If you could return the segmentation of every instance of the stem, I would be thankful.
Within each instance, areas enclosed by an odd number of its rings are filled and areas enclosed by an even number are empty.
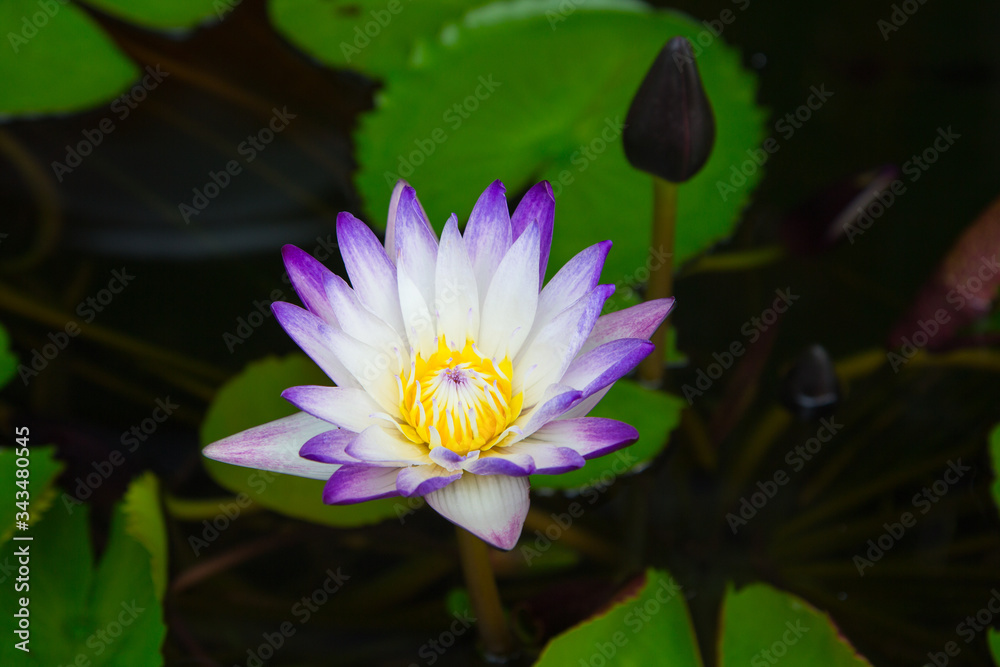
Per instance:
[[[491,657],[504,658],[514,653],[515,645],[501,604],[497,587],[489,557],[489,548],[487,544],[461,527],[457,527],[458,549],[463,572],[484,650]]]
[[[716,272],[732,272],[750,270],[769,265],[785,258],[787,253],[782,246],[773,245],[745,250],[704,256],[693,265],[683,271],[685,276],[699,273]]]
[[[646,296],[647,301],[670,296],[672,291],[674,240],[675,234],[677,203],[677,185],[654,176],[653,219],[650,272]],[[654,350],[639,365],[639,378],[650,385],[659,386],[662,382],[664,371],[664,341],[669,321],[669,317],[657,329],[649,339],[654,345]]]

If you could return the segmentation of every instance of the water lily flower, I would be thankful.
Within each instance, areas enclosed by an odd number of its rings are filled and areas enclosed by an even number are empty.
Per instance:
[[[337,219],[337,237],[351,285],[295,246],[284,246],[283,256],[291,280],[306,309],[276,301],[271,308],[282,327],[337,386],[296,386],[281,395],[302,411],[208,445],[203,454],[222,462],[327,481],[322,498],[326,504],[347,504],[395,496],[422,496],[439,514],[500,549],[515,547],[529,506],[529,474],[560,474],[634,442],[639,435],[632,426],[610,419],[586,416],[616,381],[633,369],[653,348],[648,338],[673,307],[673,299],[659,299],[600,317],[601,309],[615,286],[597,284],[611,241],[600,242],[573,257],[542,289],[553,232],[555,200],[547,181],[530,188],[511,217],[501,182],[493,182],[478,199],[463,234],[453,213],[438,240],[412,187],[401,180],[392,193],[384,246],[364,223],[345,211]]]

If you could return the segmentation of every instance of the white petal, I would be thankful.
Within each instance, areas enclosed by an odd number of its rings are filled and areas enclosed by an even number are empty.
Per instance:
[[[480,335],[477,340],[478,347],[485,356],[501,359],[506,355],[513,359],[526,339],[534,319],[538,298],[539,233],[537,225],[531,224],[511,247],[499,265],[487,292],[481,316]]]
[[[398,372],[399,361],[388,353],[377,349],[353,337],[338,329],[331,329],[329,333],[329,341],[331,349],[361,386],[388,414],[397,414],[399,397],[397,379],[394,373]]]
[[[392,465],[399,467],[417,464],[424,464],[431,463],[425,448],[411,442],[404,437],[397,430],[393,431],[380,425],[375,425],[364,430],[345,449],[346,453],[362,462],[381,466]]]
[[[436,348],[436,326],[430,312],[426,301],[404,266],[400,265],[397,269],[397,285],[407,341],[414,351],[419,353],[426,359]]]
[[[520,535],[529,506],[528,477],[511,477],[500,475],[483,476],[466,473],[458,480],[439,490],[425,496],[428,503],[445,518],[500,549],[509,550],[515,546]],[[532,275],[537,280],[537,269],[532,267]]]
[[[240,432],[209,445],[201,452],[208,458],[230,464],[303,477],[326,480],[338,469],[339,465],[310,461],[299,456],[299,449],[311,438],[334,428],[331,424],[302,412]]]
[[[382,419],[376,416],[383,408],[375,402],[367,392],[358,388],[315,386],[298,386],[289,388],[282,392],[282,397],[300,409],[316,417],[347,430],[359,432],[376,423],[381,423]]]
[[[340,328],[349,335],[385,353],[391,362],[390,370],[394,373],[399,373],[398,364],[409,366],[409,346],[403,340],[395,329],[383,321],[362,304],[357,295],[340,276],[335,275],[327,282],[326,290],[330,304],[337,316]]]
[[[480,324],[479,297],[475,275],[464,241],[458,230],[456,217],[453,213],[444,228],[438,253],[435,284],[435,300],[434,305],[438,321],[437,332],[459,348],[470,338],[474,339],[478,335]]]

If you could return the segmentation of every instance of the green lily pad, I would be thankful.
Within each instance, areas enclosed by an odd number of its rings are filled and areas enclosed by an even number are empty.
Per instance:
[[[125,529],[128,535],[144,546],[150,555],[150,566],[157,599],[162,601],[166,588],[167,562],[166,528],[160,506],[158,482],[154,474],[147,472],[131,484],[124,497],[124,514],[126,518]]]
[[[632,425],[640,432],[640,438],[636,443],[614,453],[588,461],[585,466],[577,470],[557,475],[534,475],[531,479],[532,487],[571,489],[586,487],[607,488],[617,477],[649,462],[666,446],[669,435],[678,425],[685,402],[680,398],[661,392],[649,390],[630,380],[621,380],[616,383],[589,416],[615,419]]]
[[[88,4],[95,6],[109,14],[141,26],[157,29],[181,29],[194,27],[211,19],[220,19],[242,1],[240,0],[171,0],[167,2],[160,0],[86,0]]]
[[[0,114],[15,116],[62,112],[90,108],[109,101],[124,90],[139,74],[138,68],[116,47],[114,43],[81,8],[55,0],[8,0],[0,4],[0,25],[5,26],[5,46],[0,51],[0,80],[4,81],[0,95]]]
[[[588,665],[603,664],[621,667],[646,667],[659,664],[664,667],[700,667],[702,662],[681,587],[666,572],[650,569],[646,574],[645,582],[635,595],[622,600],[604,612],[580,624],[556,637],[547,645],[536,663],[536,667],[561,667],[581,664]]]
[[[398,178],[406,178],[414,187],[438,230],[452,211],[467,217],[480,192],[496,178],[508,186],[512,209],[518,194],[542,178],[551,181],[558,205],[549,274],[586,246],[611,238],[615,243],[605,268],[604,281],[628,285],[641,282],[648,268],[649,248],[652,190],[650,177],[629,167],[620,142],[621,127],[633,95],[661,47],[674,34],[695,38],[705,27],[680,14],[616,3],[617,9],[592,9],[582,5],[567,13],[565,2],[497,3],[470,12],[460,24],[448,26],[438,38],[418,45],[410,68],[390,73],[374,112],[363,117],[356,135],[360,168],[356,181],[374,225],[385,221],[391,188]],[[680,187],[674,264],[680,263],[705,250],[730,233],[762,172],[758,168],[735,193],[720,194],[717,182],[729,183],[731,165],[740,165],[763,138],[765,113],[755,105],[756,78],[741,66],[739,53],[716,38],[696,59],[716,117],[717,137],[714,153],[701,173]]]
[[[796,597],[763,584],[755,584],[737,591],[730,589],[727,594],[722,614],[720,649],[720,664],[724,667],[741,665],[773,664],[778,660],[786,667],[870,667],[870,663],[860,655],[840,633],[828,616]]]
[[[30,572],[25,589],[0,596],[0,624],[6,640],[0,644],[0,664],[33,667],[88,664],[97,667],[157,667],[164,664],[160,649],[167,633],[154,581],[166,578],[165,535],[161,534],[154,540],[156,553],[130,535],[127,526],[136,519],[130,501],[116,505],[107,545],[100,563],[94,568],[88,521],[89,507],[85,505],[72,512],[52,512],[30,529],[31,541],[10,540],[0,547],[0,558],[4,563],[21,562],[18,550],[27,547]],[[155,495],[155,479],[149,476],[132,483],[129,495]],[[19,619],[13,615],[28,609],[29,635],[21,638],[14,634]],[[22,652],[15,644],[26,638],[30,652]],[[160,528],[149,527],[144,530],[150,533]],[[26,608],[20,603],[23,597],[28,603]]]
[[[200,432],[202,446],[249,428],[293,414],[297,410],[280,396],[281,391],[291,386],[304,385],[331,385],[331,381],[303,354],[293,354],[282,358],[270,357],[252,363],[220,389],[208,410]],[[340,527],[368,525],[391,517],[404,516],[411,512],[405,501],[391,498],[344,506],[325,505],[322,500],[323,481],[251,469],[204,459],[208,472],[221,486],[238,493],[244,493],[262,506],[297,518]]]
[[[0,467],[5,473],[0,480],[0,494],[14,503],[27,502],[28,524],[29,528],[37,522],[50,507],[58,493],[54,485],[55,480],[64,466],[54,458],[55,446],[31,446],[27,457],[17,456],[22,447],[0,449]],[[16,533],[23,535],[23,531],[15,531],[16,521],[24,518],[17,515],[23,510],[13,503],[4,514],[3,522],[0,526],[0,544],[8,541]],[[18,485],[26,479],[16,477],[15,470],[24,469],[28,471],[27,483]],[[28,466],[17,466],[17,460],[23,458],[28,460]],[[22,437],[31,436],[19,431],[15,436],[15,442]]]
[[[993,628],[990,628],[987,635],[987,639],[991,655],[995,664],[1000,667],[1000,632],[999,632]]]
[[[281,35],[319,61],[336,68],[346,68],[381,76],[406,67],[417,39],[434,37],[447,20],[457,19],[470,5],[469,0],[438,0],[433,3],[414,3],[410,0],[271,0],[268,6],[271,22]]]
[[[603,664],[621,666],[701,667],[702,663],[681,588],[665,571],[649,570],[643,583],[636,593],[551,640],[536,663],[538,667]],[[870,663],[855,652],[826,615],[816,610],[798,598],[763,584],[755,584],[736,592],[731,586],[725,597],[719,631],[719,664],[723,667],[782,664],[792,667],[870,667]]]

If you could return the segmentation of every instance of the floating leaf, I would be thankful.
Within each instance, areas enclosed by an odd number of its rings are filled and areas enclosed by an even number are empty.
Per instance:
[[[83,10],[73,5],[53,0],[49,3],[36,0],[8,0],[0,4],[0,25],[5,26],[5,40],[9,43],[0,50],[0,81],[4,82],[0,96],[0,114],[15,115],[29,115],[86,109],[109,101],[124,90],[139,74],[139,70],[115,45]]]
[[[124,497],[124,514],[126,518],[126,533],[145,547],[150,555],[150,566],[157,598],[162,601],[166,589],[167,567],[166,563],[167,557],[166,530],[160,506],[158,483],[154,474],[146,472],[143,476],[132,482]]]
[[[1000,667],[1000,632],[991,627],[988,632],[987,639],[991,655],[996,666]]]
[[[737,591],[729,589],[723,607],[720,647],[720,664],[724,667],[734,667],[741,665],[772,664],[778,660],[786,667],[870,667],[870,663],[859,655],[833,624],[828,615],[817,610],[798,598],[763,584],[755,584]]]
[[[243,0],[172,0],[168,2],[161,0],[87,0],[88,4],[98,7],[109,14],[141,26],[157,29],[191,28],[212,18],[221,18]]]
[[[5,641],[0,644],[0,664],[45,667],[56,665],[81,665],[125,667],[157,667],[164,663],[160,651],[166,632],[154,579],[166,577],[165,534],[152,537],[156,525],[144,528],[156,553],[130,535],[127,526],[138,518],[127,501],[115,507],[107,546],[99,565],[94,569],[86,505],[49,513],[30,529],[31,542],[10,540],[0,548],[0,560],[4,563],[18,562],[17,549],[28,548],[30,571],[27,588],[17,593],[0,595],[0,613]],[[27,598],[30,624],[29,654],[15,648],[15,636],[22,597]],[[155,480],[145,478],[132,484],[129,495],[155,493]]]
[[[62,464],[54,458],[55,446],[30,446],[28,457],[17,456],[18,448],[0,448],[0,470],[5,471],[0,482],[0,494],[14,503],[26,502],[29,518],[27,522],[29,527],[41,519],[42,515],[49,509],[58,492],[54,485],[54,481],[63,468]],[[15,528],[16,512],[22,511],[19,506],[15,505],[5,512],[0,534],[0,543],[6,542],[16,533]],[[18,468],[28,470],[27,483],[19,485],[25,478],[16,477],[15,472]],[[28,460],[28,466],[18,466],[16,461],[22,457]],[[15,442],[22,434],[16,432]]]
[[[330,380],[303,354],[293,354],[283,358],[269,357],[250,364],[243,371],[220,389],[208,411],[201,428],[201,441],[203,446],[249,428],[293,414],[297,409],[280,397],[280,393],[288,387],[300,385],[330,385]],[[267,472],[204,459],[207,470],[219,484],[235,492],[244,493],[262,506],[298,518],[336,526],[356,526],[374,523],[409,511],[405,504],[393,498],[342,506],[325,505],[322,501],[323,481]]]
[[[316,59],[334,68],[348,68],[380,76],[405,68],[410,58],[414,43],[419,39],[434,37],[446,21],[456,19],[470,6],[469,0],[438,0],[433,3],[414,3],[410,0],[271,0],[268,6],[271,23],[284,37]]]
[[[620,475],[651,460],[665,447],[669,435],[679,423],[684,401],[677,397],[661,392],[649,390],[634,382],[627,380],[621,380],[615,384],[589,416],[611,418],[633,425],[640,432],[640,439],[632,445],[615,453],[589,460],[583,468],[559,475],[534,475],[531,480],[532,487],[568,489],[590,486],[605,488]]]
[[[535,667],[560,667],[582,664],[586,665],[603,664],[625,667],[646,667],[659,664],[664,667],[700,667],[702,663],[694,633],[680,586],[666,572],[650,569],[646,574],[645,581],[638,593],[616,604],[603,613],[583,622],[553,639],[542,653]]]
[[[655,664],[665,667],[700,667],[702,663],[680,586],[664,571],[649,570],[639,592],[553,639],[543,651],[537,665],[541,667],[584,664],[601,664],[642,667]],[[870,663],[858,655],[825,614],[816,610],[796,597],[762,584],[754,584],[739,591],[729,588],[724,601],[719,633],[719,664],[723,667],[782,664],[791,667],[870,667]]]
[[[648,271],[649,249],[652,189],[649,177],[632,169],[625,160],[620,138],[625,112],[648,67],[667,39],[678,34],[693,38],[705,27],[681,15],[616,2],[617,10],[595,10],[579,5],[569,12],[557,2],[509,2],[479,8],[418,49],[411,68],[390,73],[386,88],[378,95],[376,111],[363,117],[357,135],[360,169],[357,182],[375,224],[386,219],[389,194],[397,177],[411,181],[438,230],[452,210],[466,218],[477,194],[493,179],[503,179],[515,205],[517,194],[542,178],[552,182],[557,202],[556,228],[550,265],[552,271],[586,246],[610,238],[616,242],[605,269],[605,281],[626,284],[641,282]],[[763,138],[763,111],[754,104],[755,78],[741,67],[739,54],[717,39],[697,56],[699,69],[718,121],[716,148],[703,171],[680,187],[675,263],[688,259],[729,234],[761,173],[757,167],[735,193],[720,193],[717,182],[729,183],[731,166],[738,168]]]

